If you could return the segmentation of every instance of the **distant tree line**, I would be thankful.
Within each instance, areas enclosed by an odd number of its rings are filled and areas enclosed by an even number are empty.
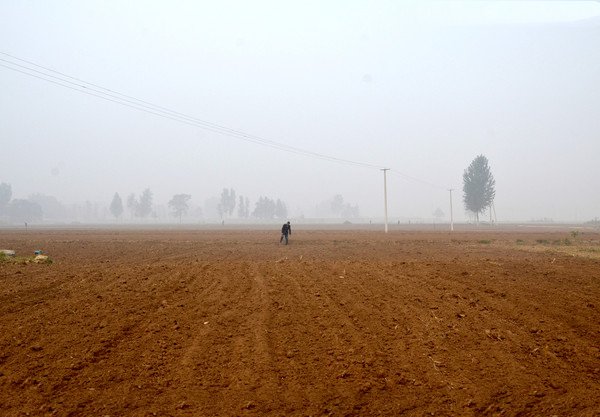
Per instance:
[[[317,217],[331,217],[331,216],[348,219],[360,217],[360,213],[359,206],[345,202],[344,197],[340,194],[336,194],[330,199],[325,200],[316,205],[314,211],[314,215]]]
[[[354,206],[344,202],[343,195],[338,194],[333,197],[331,204],[331,210],[337,217],[350,218],[354,218],[359,217],[359,209],[358,204]]]
[[[261,196],[257,202],[254,210],[251,215],[256,218],[265,220],[272,219],[283,219],[287,218],[288,212],[287,208],[284,202],[278,199],[276,201],[270,198]]]
[[[153,195],[152,191],[147,187],[142,193],[139,198],[133,193],[130,194],[127,199],[127,207],[133,217],[143,218],[147,218],[152,212],[152,207]]]
[[[288,217],[288,210],[286,204],[280,199],[274,199],[267,197],[261,196],[256,203],[252,213],[250,207],[250,202],[249,198],[242,195],[237,195],[236,191],[232,188],[223,188],[216,206],[217,213],[220,218],[231,217],[236,213],[239,219],[247,219],[251,217],[264,220],[273,219],[283,219]],[[131,218],[146,218],[152,211],[152,205],[153,195],[150,189],[145,189],[139,198],[133,193],[128,196],[126,206],[129,211]],[[182,222],[184,216],[190,211],[191,194],[175,194],[168,203],[171,214]],[[118,193],[115,193],[109,207],[110,212],[114,218],[118,220],[122,215],[124,211],[123,201]],[[195,214],[202,212],[198,207]]]
[[[40,222],[43,218],[43,213],[41,205],[34,201],[23,199],[12,199],[12,188],[10,184],[4,183],[0,183],[0,215],[8,218],[10,222],[14,223],[35,222]]]
[[[192,195],[186,193],[174,194],[167,204],[168,208],[154,204],[154,195],[150,188],[146,188],[140,194],[130,193],[125,200],[118,191],[114,193],[109,205],[105,206],[88,201],[65,206],[55,197],[37,193],[26,199],[12,199],[12,188],[10,184],[0,183],[0,222],[7,221],[14,223],[24,222],[33,223],[47,221],[59,223],[69,221],[102,222],[109,218],[119,221],[123,219],[127,212],[129,220],[155,218],[165,219],[167,215],[172,215],[181,223],[186,216],[191,215],[197,219],[203,217],[203,210],[199,207],[190,205]],[[288,218],[289,214],[287,204],[281,199],[262,195],[252,206],[249,197],[237,193],[233,188],[223,188],[215,203],[215,214],[222,219],[236,217],[240,219],[279,220]],[[331,210],[340,216],[349,217],[358,216],[358,207],[345,203],[342,196],[338,195],[331,202]]]

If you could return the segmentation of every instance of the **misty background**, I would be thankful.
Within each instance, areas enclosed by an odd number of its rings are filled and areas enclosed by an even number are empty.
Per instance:
[[[152,207],[147,221],[179,222],[168,202],[176,195],[191,195],[185,221],[218,221],[238,217],[238,206],[229,215],[218,212],[224,188],[248,200],[251,214],[262,197],[285,204],[284,218],[330,218],[380,221],[383,217],[383,176],[378,167],[390,168],[387,179],[389,217],[394,221],[449,220],[449,188],[453,188],[455,221],[469,221],[462,202],[462,173],[479,153],[487,157],[496,182],[495,207],[498,221],[587,221],[600,215],[600,3],[591,1],[303,2],[88,1],[0,2],[0,88],[0,182],[11,185],[13,199],[33,201],[43,207],[45,221],[112,222],[109,205],[118,192],[125,207],[120,221],[140,221],[127,206],[127,197],[152,190]],[[328,156],[373,165],[368,167],[291,153],[177,122],[74,91],[13,70],[19,61],[5,54],[207,121],[282,144]]]

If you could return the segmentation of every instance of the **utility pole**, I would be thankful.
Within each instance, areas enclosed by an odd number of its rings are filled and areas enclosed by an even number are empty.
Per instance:
[[[384,176],[384,208],[385,228],[385,233],[388,233],[388,220],[387,199],[387,183],[386,174],[389,169],[385,168],[380,170],[384,171],[383,172]]]
[[[454,231],[453,220],[453,210],[452,197],[452,193],[453,189],[449,189],[450,197],[450,231]]]

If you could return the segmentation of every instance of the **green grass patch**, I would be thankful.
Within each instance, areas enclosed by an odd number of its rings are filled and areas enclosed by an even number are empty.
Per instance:
[[[481,244],[491,244],[492,242],[492,240],[483,239],[476,241]]]
[[[538,239],[537,238],[536,243],[543,244],[547,244],[550,242],[546,239]]]

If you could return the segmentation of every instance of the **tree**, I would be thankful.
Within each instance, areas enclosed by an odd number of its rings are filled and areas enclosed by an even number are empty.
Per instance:
[[[145,218],[151,213],[152,209],[152,205],[153,195],[150,189],[146,188],[143,192],[140,198],[138,212],[139,217]]]
[[[257,202],[255,208],[253,212],[253,216],[262,219],[270,219],[274,218],[276,210],[276,203],[271,199],[267,197],[263,197],[261,196]]]
[[[341,214],[343,217],[350,218],[355,218],[359,217],[359,209],[358,205],[353,206],[347,203],[346,203],[343,208]]]
[[[0,214],[2,213],[7,206],[11,199],[12,195],[12,190],[11,185],[4,182],[0,184]]]
[[[475,214],[477,225],[479,222],[479,213],[484,212],[486,208],[490,208],[495,196],[495,181],[492,174],[486,156],[480,155],[475,158],[464,172],[463,177],[463,199],[466,209]]]
[[[240,195],[238,200],[238,217],[241,218],[248,218],[250,214],[249,211],[249,199]]]
[[[342,195],[338,194],[333,197],[331,204],[331,210],[334,214],[338,216],[341,215],[344,208],[344,200]]]
[[[241,218],[245,218],[245,213],[244,198],[241,194],[239,197],[238,205],[238,217]]]
[[[285,204],[282,200],[278,199],[276,201],[270,198],[261,196],[257,202],[254,210],[252,216],[261,219],[272,219],[276,218],[280,219],[284,219],[288,216],[287,208]]]
[[[179,221],[181,224],[182,215],[186,213],[189,209],[188,202],[191,198],[191,195],[187,194],[178,194],[173,196],[173,197],[168,203],[169,207],[171,207],[174,215],[179,217]]]
[[[44,216],[45,220],[63,220],[68,218],[67,208],[55,197],[38,193],[36,193],[29,196],[28,200],[35,203],[39,204],[42,209]]]
[[[115,193],[112,201],[110,205],[110,211],[113,216],[117,219],[121,216],[124,210],[122,200],[118,193]]]
[[[8,214],[11,221],[15,223],[28,222],[32,222],[41,221],[43,217],[43,212],[41,206],[38,204],[27,200],[19,199],[14,199],[8,207]]]
[[[218,208],[219,214],[222,218],[224,214],[232,215],[236,205],[236,195],[235,190],[231,188],[232,189],[223,188],[220,201]]]
[[[250,216],[250,202],[248,197],[245,197],[244,202],[244,217],[247,218]]]
[[[275,206],[275,211],[274,213],[275,217],[280,218],[278,219],[283,219],[287,217],[287,208],[285,204],[279,199],[277,199]]]
[[[134,193],[130,194],[127,199],[127,206],[133,216],[138,217],[145,218],[149,216],[152,212],[152,208],[153,194],[150,189],[146,188],[138,200]]]
[[[127,207],[130,212],[131,218],[133,218],[133,216],[137,216],[138,209],[139,203],[137,200],[137,198],[134,193],[132,193],[128,195],[127,200]]]
[[[317,209],[326,215],[329,216],[330,213],[336,216],[347,218],[353,218],[359,217],[359,209],[358,205],[353,206],[349,203],[345,203],[342,194],[337,194],[333,196],[329,203],[330,212],[327,208],[326,210],[326,206],[322,203],[320,207],[318,205]]]
[[[227,209],[229,216],[232,216],[234,210],[236,205],[236,193],[234,189],[230,189],[229,198]]]
[[[433,213],[433,214],[438,220],[444,217],[445,213],[438,207]]]

